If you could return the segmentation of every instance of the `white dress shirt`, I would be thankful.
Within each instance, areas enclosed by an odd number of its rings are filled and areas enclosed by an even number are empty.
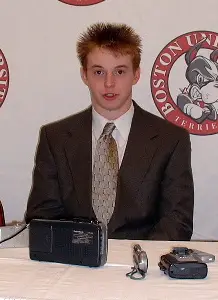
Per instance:
[[[116,127],[113,132],[112,135],[114,138],[116,142],[118,151],[119,161],[119,166],[120,166],[123,158],[128,138],[131,126],[133,116],[134,112],[134,108],[133,103],[130,108],[127,112],[117,119],[112,121],[113,120],[108,120],[96,112],[94,108],[92,108],[92,167],[93,165],[94,157],[97,141],[99,138],[102,132],[105,125],[109,122],[113,122],[114,123]]]

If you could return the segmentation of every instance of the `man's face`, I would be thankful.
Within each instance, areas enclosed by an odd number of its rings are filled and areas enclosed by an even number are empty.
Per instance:
[[[96,48],[87,55],[87,70],[81,69],[81,75],[84,82],[89,87],[92,104],[97,112],[107,118],[115,119],[125,113],[130,107],[132,100],[132,86],[138,82],[140,75],[140,70],[133,71],[132,59],[130,55],[116,55],[108,50]]]

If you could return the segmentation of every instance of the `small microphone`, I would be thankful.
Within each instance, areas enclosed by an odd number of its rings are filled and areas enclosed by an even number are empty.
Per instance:
[[[135,244],[133,247],[133,252],[138,252],[142,251],[141,246],[139,244]]]
[[[148,260],[146,252],[142,250],[141,246],[139,244],[135,244],[133,247],[133,261],[134,267],[132,267],[132,271],[126,274],[126,276],[130,277],[132,279],[136,280],[145,278],[146,272],[147,274],[148,264]],[[138,275],[142,276],[140,277],[136,276]]]

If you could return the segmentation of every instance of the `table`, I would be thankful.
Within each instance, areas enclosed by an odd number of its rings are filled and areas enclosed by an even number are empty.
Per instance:
[[[109,251],[107,264],[99,268],[93,268],[44,262],[32,261],[29,259],[28,248],[22,248],[0,249],[0,299],[39,300],[121,300],[165,300],[178,299],[193,300],[197,299],[218,300],[218,262],[208,264],[208,274],[207,278],[200,280],[184,280],[172,279],[163,274],[159,269],[158,265],[159,257],[170,250],[172,246],[185,246],[213,253],[218,259],[218,242],[183,242],[141,241],[117,240],[109,240]],[[138,242],[147,253],[149,261],[149,267],[147,276],[144,280],[136,281],[129,279],[125,275],[130,269],[132,265],[132,244]]]

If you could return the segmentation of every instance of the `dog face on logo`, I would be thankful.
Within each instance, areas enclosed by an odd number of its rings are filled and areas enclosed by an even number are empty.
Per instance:
[[[211,53],[209,58],[198,54],[199,50],[206,39],[204,39],[193,46],[192,46],[185,56],[185,60],[187,65],[186,74],[186,78],[189,82],[189,86],[183,89],[182,93],[179,94],[177,98],[177,104],[180,109],[187,115],[197,122],[202,123],[205,119],[214,120],[218,120],[218,65],[217,61],[218,57],[218,49],[216,49]]]

